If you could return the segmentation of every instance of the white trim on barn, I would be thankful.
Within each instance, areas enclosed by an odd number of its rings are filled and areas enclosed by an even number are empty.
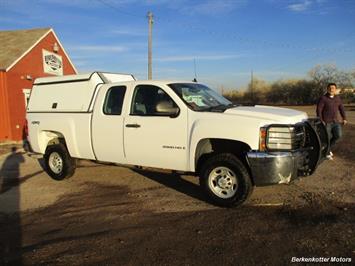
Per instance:
[[[25,89],[22,89],[22,91],[24,95],[25,107],[27,107],[29,99],[31,93],[31,89],[27,88],[23,88]]]
[[[78,73],[78,72],[73,63],[72,63],[70,58],[66,52],[64,48],[59,39],[53,30],[54,29],[49,30],[51,31],[57,40],[60,47],[63,51],[69,62],[73,68],[76,74]]]
[[[46,37],[51,30],[50,28],[44,35],[43,33],[43,36],[33,45],[25,52],[12,63],[5,71],[7,72],[15,65],[26,55],[39,43]]]
[[[75,72],[76,73],[78,73],[75,67],[71,61],[68,55],[62,45],[58,38],[53,29],[49,29],[43,36],[25,52],[12,63],[5,71],[6,72],[7,72],[14,66],[26,55],[43,40],[49,33],[53,33],[54,36],[60,47],[63,51],[68,60]]]

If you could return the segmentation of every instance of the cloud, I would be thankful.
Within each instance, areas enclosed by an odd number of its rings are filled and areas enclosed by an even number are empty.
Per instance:
[[[85,9],[96,8],[103,5],[102,1],[103,2],[110,2],[106,0],[95,0],[97,1],[89,0],[37,0],[38,2],[42,4],[53,5],[68,7]]]
[[[13,1],[7,0],[0,0],[0,5],[8,10],[16,11],[23,10],[28,13],[30,8],[32,13],[33,11],[37,12],[37,8],[43,9],[47,8],[51,8],[55,9],[58,7],[63,7],[78,8],[85,9],[90,8],[97,7],[101,5],[99,1],[77,0],[35,0],[37,1],[19,0]]]
[[[303,12],[307,10],[311,7],[312,3],[310,0],[304,0],[306,1],[301,1],[303,2],[288,5],[288,9],[294,12]]]
[[[218,15],[222,14],[229,13],[236,9],[244,6],[247,4],[247,0],[223,0],[219,1],[211,0],[207,0],[197,4],[192,4],[184,5],[184,7],[182,10],[183,13],[191,14],[192,15],[196,14],[207,15]]]
[[[12,17],[8,17],[2,16],[4,17],[0,17],[0,22],[7,23],[16,24],[14,23],[19,24],[26,24],[26,21],[20,20],[18,18]],[[1,29],[4,30],[6,29]]]
[[[318,15],[325,15],[329,13],[332,9],[334,9],[335,8],[330,5],[329,6],[328,0],[292,0],[293,4],[291,4],[287,5],[287,9],[293,12],[298,13],[306,13],[310,14],[312,13]]]
[[[73,46],[68,48],[68,50],[74,51],[93,52],[124,52],[128,50],[128,48],[121,46],[115,46],[97,45],[89,45],[85,46]]]
[[[74,63],[77,69],[78,68],[87,67],[90,63],[87,61],[73,60]]]
[[[181,56],[170,56],[157,58],[156,61],[165,62],[175,62],[188,61],[199,60],[212,61],[225,60],[239,58],[242,56],[240,55],[200,55],[194,56],[188,55],[185,55]]]
[[[140,29],[126,28],[118,28],[120,29],[115,29],[110,32],[113,34],[119,35],[132,36],[141,37],[149,35],[147,33],[147,32]]]

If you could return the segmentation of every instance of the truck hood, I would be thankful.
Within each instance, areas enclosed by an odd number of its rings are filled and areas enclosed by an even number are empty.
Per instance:
[[[251,117],[278,123],[278,122],[283,124],[287,123],[288,124],[292,124],[300,122],[307,119],[307,113],[287,108],[273,107],[269,106],[255,105],[257,106],[240,106],[226,110],[224,113],[230,115],[236,115],[246,117]]]

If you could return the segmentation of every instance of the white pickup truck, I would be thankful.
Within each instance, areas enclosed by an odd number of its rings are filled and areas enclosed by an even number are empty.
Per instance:
[[[305,113],[289,109],[264,106],[237,106],[206,86],[195,82],[167,81],[136,81],[132,75],[95,72],[91,74],[36,79],[31,94],[27,110],[27,116],[30,144],[35,152],[43,154],[47,173],[54,179],[59,180],[72,176],[75,170],[75,158],[147,167],[168,169],[195,174],[200,177],[200,183],[213,203],[224,206],[236,206],[245,201],[251,193],[254,186],[288,183],[298,177],[312,174],[328,152],[329,146],[326,130],[318,119],[308,119]]]

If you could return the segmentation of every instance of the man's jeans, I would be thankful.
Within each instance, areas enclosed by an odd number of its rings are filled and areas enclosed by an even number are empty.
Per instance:
[[[327,131],[329,140],[330,142],[330,148],[332,148],[337,141],[342,137],[342,127],[340,123],[333,122],[335,123],[327,123],[326,126]]]

